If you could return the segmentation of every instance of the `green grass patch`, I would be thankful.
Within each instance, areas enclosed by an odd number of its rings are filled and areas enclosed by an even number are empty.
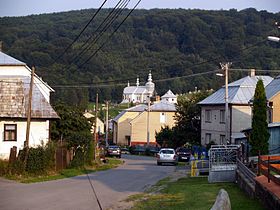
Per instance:
[[[233,183],[208,183],[207,178],[203,177],[198,177],[192,178],[188,177],[186,178],[182,178],[175,182],[166,183],[167,179],[163,182],[166,186],[160,193],[152,194],[147,193],[137,197],[137,196],[130,198],[136,200],[135,205],[132,209],[135,210],[141,210],[149,209],[158,210],[168,209],[177,210],[209,210],[215,202],[217,194],[221,188],[225,189],[228,193],[230,198],[231,204],[232,209],[245,210],[262,210],[264,209],[260,203],[260,202],[254,199],[250,199],[243,191],[239,189],[237,185]]]
[[[88,166],[84,167],[86,168],[72,168],[64,169],[60,171],[56,172],[52,171],[47,174],[43,175],[34,175],[30,174],[18,175],[3,175],[2,177],[13,180],[23,183],[31,183],[47,181],[60,179],[73,177],[76,176],[88,173],[92,173],[97,171],[106,170],[116,167],[124,162],[120,160],[114,158],[110,158],[108,159],[108,163],[98,165]]]

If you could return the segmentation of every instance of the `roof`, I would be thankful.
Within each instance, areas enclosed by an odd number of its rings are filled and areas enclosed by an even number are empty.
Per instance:
[[[135,112],[141,112],[146,110],[148,106],[144,104],[139,104],[141,105],[137,105],[130,108],[126,109],[126,111]]]
[[[167,111],[174,112],[176,111],[176,107],[174,103],[172,103],[165,101],[161,101],[158,103],[156,103],[151,106],[150,110],[153,111]]]
[[[169,90],[162,96],[160,97],[163,98],[177,98],[176,95],[175,96],[171,90]]]
[[[252,98],[254,96],[256,85],[259,79],[263,80],[264,86],[266,87],[273,79],[272,77],[268,76],[252,76],[254,77],[247,76],[231,83],[228,86],[228,102],[232,104],[248,104],[248,103]],[[225,102],[225,88],[224,86],[218,90],[197,104],[203,105],[209,104],[224,104]]]
[[[280,90],[280,76],[277,77],[268,84],[265,88],[265,90],[266,96],[268,100],[275,96]]]
[[[29,89],[30,77],[22,76],[1,76],[0,79],[1,80],[0,85],[0,117],[5,118],[27,118],[27,109],[28,105]],[[52,119],[59,118],[58,116],[36,85],[33,86],[32,103],[32,109],[31,118]]]
[[[26,65],[26,64],[6,54],[0,51],[0,66],[7,65],[18,65],[23,66],[21,65]]]
[[[124,94],[139,94],[146,93],[147,91],[146,86],[128,86],[130,87],[125,87],[123,93]]]

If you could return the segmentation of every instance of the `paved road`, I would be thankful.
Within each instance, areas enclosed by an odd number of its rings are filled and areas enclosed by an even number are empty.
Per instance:
[[[22,184],[11,181],[0,179],[0,210],[84,210],[100,210],[90,184],[86,175],[76,177],[40,183],[28,184]],[[154,158],[149,157],[124,155],[125,164],[115,169],[93,173],[89,175],[90,178],[100,202],[103,210],[108,208],[130,195],[142,192],[148,187],[154,184],[159,180],[169,175],[175,170],[175,166],[157,166]]]

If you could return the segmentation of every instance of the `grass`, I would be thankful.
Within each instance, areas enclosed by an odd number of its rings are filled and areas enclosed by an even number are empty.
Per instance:
[[[47,181],[60,179],[73,177],[76,176],[88,173],[92,173],[97,171],[106,170],[117,167],[119,165],[123,163],[121,160],[113,158],[108,158],[109,162],[105,164],[91,166],[87,166],[84,168],[72,168],[64,169],[60,171],[56,172],[54,171],[47,173],[49,174],[41,175],[33,175],[29,174],[21,175],[3,175],[2,177],[13,180],[23,183],[31,183]]]
[[[148,193],[136,195],[128,199],[131,201],[135,200],[135,206],[131,209],[136,210],[144,210],[148,209],[159,210],[169,209],[176,210],[208,210],[212,207],[215,202],[216,197],[218,193],[221,188],[225,189],[228,193],[230,198],[231,204],[231,208],[234,210],[262,210],[264,209],[261,204],[257,200],[251,199],[241,190],[240,190],[236,184],[232,183],[208,183],[207,178],[203,177],[198,177],[192,178],[188,177],[186,178],[182,178],[175,182],[170,182],[166,179],[158,183],[157,185],[167,185],[158,193]]]

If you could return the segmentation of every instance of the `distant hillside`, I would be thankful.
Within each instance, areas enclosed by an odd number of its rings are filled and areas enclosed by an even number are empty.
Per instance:
[[[274,25],[275,20],[280,20],[280,13],[275,14],[264,11],[259,12],[254,9],[221,11],[185,10],[181,9],[173,10],[136,10],[132,14],[113,37],[98,54],[85,65],[79,67],[106,39],[121,20],[121,18],[99,39],[96,45],[77,62],[73,62],[87,38],[92,34],[110,11],[107,9],[102,11],[67,53],[55,63],[53,59],[57,58],[79,33],[92,16],[96,10],[85,10],[20,17],[0,18],[0,38],[4,43],[4,52],[25,62],[29,65],[35,64],[37,73],[56,90],[55,99],[75,104],[84,104],[89,100],[93,101],[97,90],[102,100],[120,101],[123,86],[117,86],[101,87],[103,81],[123,79],[125,84],[130,79],[130,84],[134,84],[138,74],[142,83],[146,81],[148,72],[152,70],[154,80],[176,77],[219,69],[219,62],[226,61],[234,61],[233,68],[242,68],[280,69],[280,49],[277,43],[262,42],[269,35],[278,35],[277,30]],[[170,88],[175,93],[182,93],[193,90],[195,86],[201,89],[217,88],[224,82],[211,73],[208,75],[156,83],[157,93],[162,94]],[[233,72],[231,76],[231,80],[241,77],[242,72]],[[82,88],[81,84],[98,84],[100,87]],[[57,85],[76,84],[76,88],[61,88]],[[128,14],[126,10],[122,15]]]

